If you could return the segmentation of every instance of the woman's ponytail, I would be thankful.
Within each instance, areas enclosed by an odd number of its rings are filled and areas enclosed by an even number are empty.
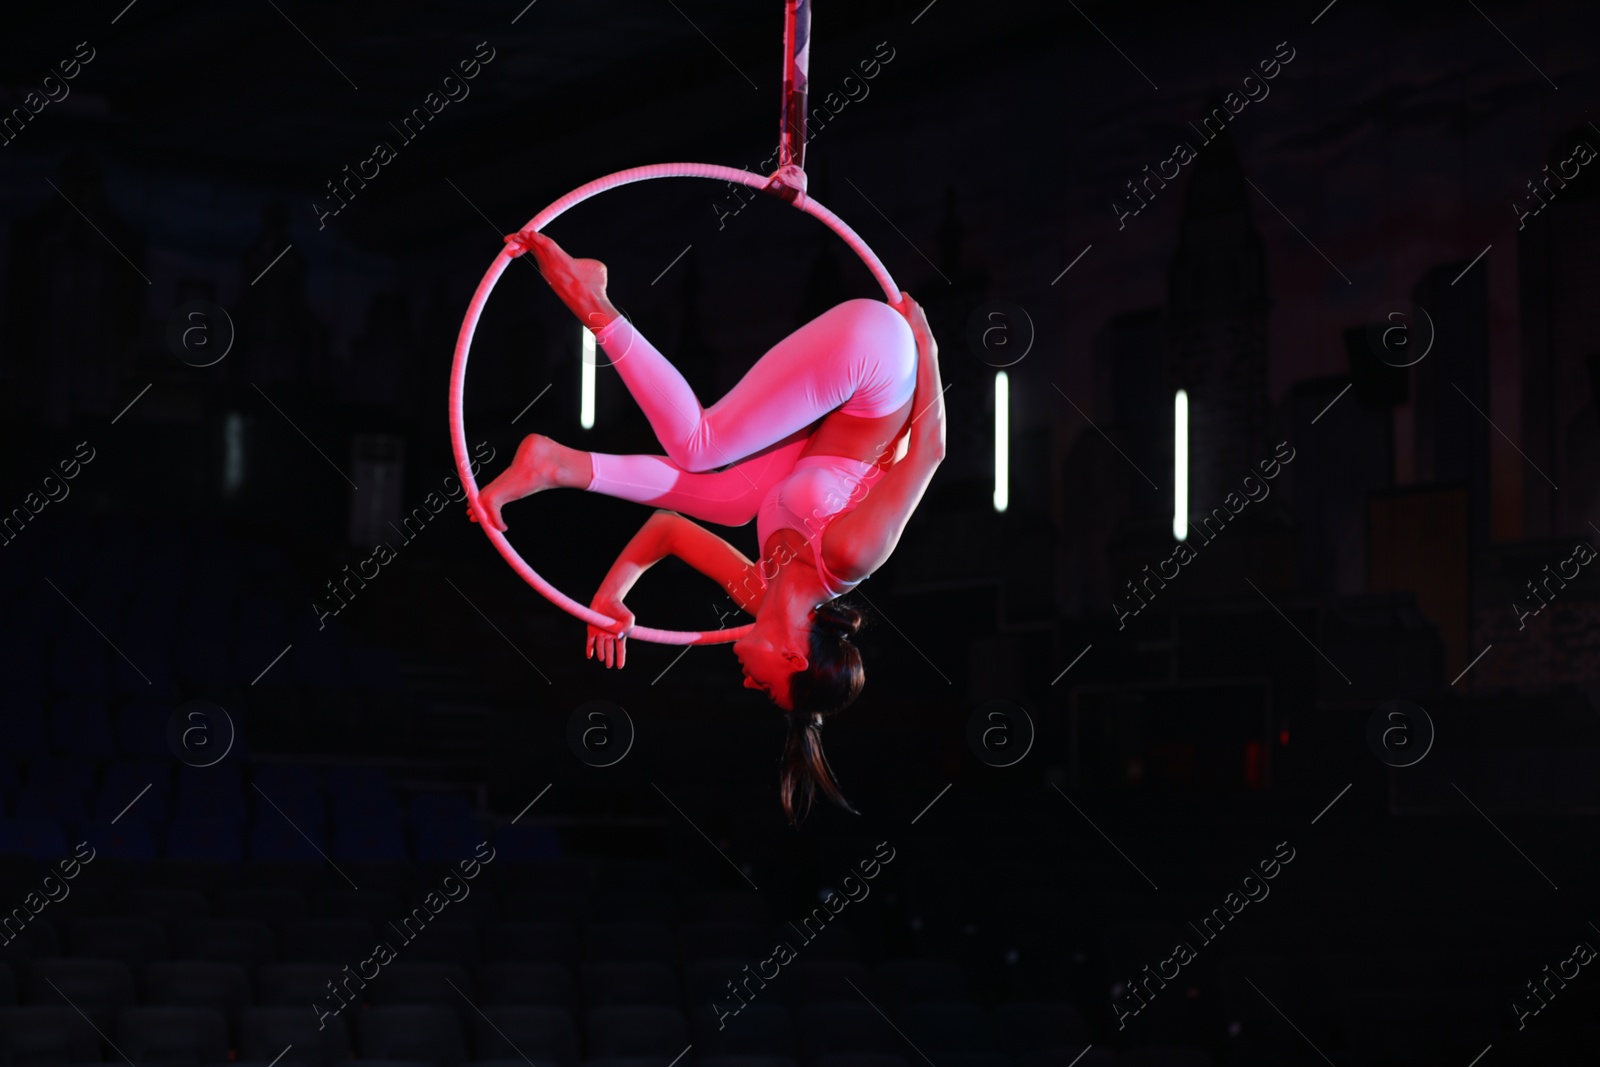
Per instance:
[[[806,816],[818,793],[851,813],[857,813],[842,795],[822,748],[821,731],[825,717],[845,708],[856,699],[864,685],[864,672],[859,648],[851,640],[865,622],[862,612],[837,600],[817,607],[810,636],[811,655],[808,667],[790,678],[792,711],[788,712],[788,727],[780,780],[780,799],[787,818],[794,825]]]

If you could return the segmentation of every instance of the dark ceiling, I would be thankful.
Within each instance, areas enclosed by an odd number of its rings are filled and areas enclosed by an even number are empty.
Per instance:
[[[640,0],[431,3],[371,2],[313,5],[301,0],[238,0],[228,3],[181,0],[111,0],[94,13],[62,6],[12,17],[0,46],[0,80],[12,106],[82,40],[97,52],[73,86],[76,103],[62,107],[29,147],[82,145],[139,170],[255,185],[293,200],[323,198],[325,181],[370,155],[377,140],[399,143],[393,127],[485,40],[495,52],[466,98],[447,106],[423,133],[429,150],[406,152],[383,183],[338,222],[351,239],[377,252],[394,253],[405,240],[460,227],[474,209],[462,201],[441,209],[438,195],[445,177],[474,190],[473,203],[488,215],[517,214],[533,193],[556,193],[614,168],[680,158],[752,167],[776,142],[782,57],[782,0]],[[815,15],[811,78],[815,87],[835,86],[880,40],[917,43],[897,68],[893,92],[915,94],[920,83],[971,79],[1061,39],[1060,6],[1033,0],[1008,4],[1003,18],[963,0],[941,0],[940,18],[917,18],[927,1],[822,0]],[[397,212],[414,221],[404,236],[392,225]]]

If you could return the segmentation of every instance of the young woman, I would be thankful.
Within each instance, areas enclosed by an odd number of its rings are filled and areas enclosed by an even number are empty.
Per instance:
[[[646,569],[672,554],[722,585],[738,606],[756,616],[751,631],[732,645],[750,688],[761,690],[790,717],[780,796],[791,821],[806,810],[818,790],[847,809],[822,752],[819,734],[824,718],[850,705],[865,683],[859,650],[850,640],[862,622],[860,611],[835,601],[887,561],[944,455],[944,414],[935,343],[921,309],[904,292],[900,309],[876,300],[848,300],[807,323],[766,353],[723,399],[704,409],[677,370],[618,313],[606,296],[606,269],[598,260],[574,260],[544,235],[525,233],[510,239],[532,252],[552,289],[591,330],[644,412],[667,456],[619,456],[574,450],[537,434],[525,438],[511,465],[480,492],[492,525],[504,532],[503,505],[548,487],[578,488],[657,506],[657,510],[623,550],[603,581],[590,607],[618,621],[612,630],[589,626],[587,655],[621,668],[634,618],[622,600]],[[754,561],[681,513],[723,525],[742,525],[756,517],[762,559]]]

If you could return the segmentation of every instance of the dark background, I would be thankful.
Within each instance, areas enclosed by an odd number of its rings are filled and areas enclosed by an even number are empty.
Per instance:
[[[446,406],[452,347],[470,296],[506,235],[568,189],[627,166],[689,159],[764,172],[778,130],[783,6],[713,1],[211,4],[119,0],[9,12],[0,39],[0,679],[0,1062],[66,1063],[338,1060],[701,1063],[733,1053],[789,1056],[799,1067],[1593,1063],[1598,977],[1561,962],[1599,940],[1600,580],[1582,561],[1600,539],[1600,178],[1565,161],[1600,147],[1592,4],[828,3],[814,14],[809,191],[858,230],[932,319],[948,389],[949,455],[891,562],[861,588],[868,688],[827,730],[829,754],[859,817],[828,808],[789,828],[775,796],[783,718],[740,683],[728,649],[634,645],[621,673],[583,659],[584,628],[518,580],[457,505],[425,507],[453,473]],[[878,295],[870,274],[824,226],[766,196],[744,204],[717,182],[678,179],[611,191],[551,225],[565,248],[609,264],[614,299],[710,402],[788,331],[843,298]],[[599,451],[657,451],[622,383],[600,367],[594,428],[579,427],[579,328],[529,265],[512,263],[482,318],[466,387],[466,436],[497,474],[527,431]],[[511,506],[511,541],[541,573],[584,602],[646,510],[568,491]],[[310,1003],[482,839],[498,850],[477,889],[368,984],[329,1046]],[[871,889],[720,1032],[709,1006],[884,841],[896,851]],[[630,600],[648,626],[715,629],[727,598],[670,560]],[[1189,481],[1192,559],[1164,584],[1146,577],[1173,554],[1173,394],[1190,400]],[[1266,858],[1295,855],[1211,944],[1192,928]],[[995,374],[1009,375],[1009,503],[994,506]],[[96,851],[64,900],[36,908],[43,879],[84,840]],[[611,766],[570,739],[598,708],[625,756]],[[382,540],[395,556],[336,606],[329,594]],[[1237,115],[1225,96],[1274,56],[1293,56]],[[493,56],[437,115],[424,102],[473,56]],[[1261,461],[1291,453],[1260,501],[1234,504]],[[1174,179],[1133,188],[1183,141],[1197,153]],[[1147,978],[1182,939],[1198,953],[1164,988]],[[374,177],[330,193],[382,141],[395,153]],[[754,555],[751,527],[721,532]],[[1197,129],[1221,105],[1225,134]]]

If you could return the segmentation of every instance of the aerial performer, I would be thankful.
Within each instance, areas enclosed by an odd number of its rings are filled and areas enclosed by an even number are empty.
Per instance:
[[[790,718],[780,793],[791,820],[805,811],[817,791],[846,807],[820,746],[823,720],[853,703],[865,683],[860,651],[851,640],[864,616],[841,599],[889,558],[944,456],[945,424],[936,346],[922,309],[904,292],[899,307],[870,299],[846,300],[799,328],[767,352],[724,397],[706,409],[674,366],[611,304],[606,294],[606,266],[592,259],[574,259],[542,233],[519,234],[557,296],[589,327],[648,420],[666,455],[614,455],[577,450],[535,433],[524,438],[512,463],[478,494],[491,525],[505,532],[501,509],[509,502],[552,487],[582,489],[657,507],[612,565],[589,606],[616,621],[616,626],[588,626],[587,655],[621,668],[634,618],[623,599],[644,572],[663,557],[676,556],[721,586],[756,622],[733,646],[749,688],[760,690]],[[755,520],[761,557],[755,562],[691,518],[733,527]]]
[[[882,262],[847,224],[806,194],[804,159],[811,0],[786,0],[783,108],[776,170],[768,177],[711,164],[673,163],[631,168],[590,182],[546,207],[507,242],[477,289],[459,335],[451,378],[450,437],[473,521],[482,523],[498,551],[531,586],[588,625],[586,653],[608,667],[623,667],[629,638],[672,644],[731,642],[749,688],[760,690],[787,715],[789,726],[780,779],[780,800],[791,823],[804,816],[819,792],[850,812],[821,748],[821,725],[856,699],[866,680],[855,636],[864,618],[842,598],[888,560],[945,454],[945,422],[936,346],[921,308],[894,284]],[[608,300],[606,266],[593,259],[574,259],[540,231],[570,207],[618,185],[662,177],[711,178],[768,192],[824,222],[862,258],[889,301],[848,299],[805,324],[769,350],[723,398],[704,408],[680,373]],[[531,253],[554,292],[592,333],[649,421],[665,455],[615,455],[576,450],[537,433],[524,438],[510,466],[479,492],[466,457],[463,394],[471,341],[484,305],[511,258]],[[657,509],[619,554],[587,608],[551,585],[505,540],[504,505],[555,486],[579,489],[646,504]],[[754,623],[714,631],[678,632],[639,626],[623,600],[645,570],[671,554],[721,586]],[[759,558],[754,561],[694,520],[732,526],[756,520]]]

